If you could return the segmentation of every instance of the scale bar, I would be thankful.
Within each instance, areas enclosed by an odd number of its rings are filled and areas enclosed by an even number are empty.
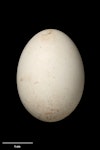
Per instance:
[[[2,144],[33,144],[33,142],[2,142]]]

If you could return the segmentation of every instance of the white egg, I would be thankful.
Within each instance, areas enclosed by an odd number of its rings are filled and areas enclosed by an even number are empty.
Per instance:
[[[34,36],[31,39],[27,44],[24,49],[19,60],[17,71],[17,86],[19,95],[22,103],[28,112],[33,116],[38,119],[42,121],[50,122],[54,122],[59,121],[65,118],[71,114],[75,109],[79,103],[80,99],[81,99],[84,87],[84,69],[81,57],[77,48],[71,39],[64,33],[58,30],[54,29],[47,29],[38,33]]]

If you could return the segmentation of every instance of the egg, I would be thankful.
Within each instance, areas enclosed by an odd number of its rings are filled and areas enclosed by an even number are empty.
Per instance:
[[[85,77],[84,72],[84,68],[81,56],[76,46],[70,37],[69,37],[64,33],[63,32],[56,29],[46,29],[39,32],[30,39],[23,50],[19,59],[17,70],[17,87],[19,96],[21,101],[23,105],[30,114],[34,117],[42,121],[47,122],[53,122],[60,121],[70,115],[75,109],[79,103],[81,99],[83,93],[84,85],[84,79]]]

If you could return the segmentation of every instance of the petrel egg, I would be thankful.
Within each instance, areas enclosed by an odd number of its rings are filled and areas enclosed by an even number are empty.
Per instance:
[[[80,99],[81,99],[84,87],[84,69],[81,57],[77,48],[71,39],[64,33],[58,30],[54,29],[47,29],[38,33],[34,36],[31,39],[27,44],[22,52],[22,53],[19,60],[17,71],[17,87],[19,95],[20,98],[22,103],[28,112],[33,116],[38,119],[42,121],[49,122],[54,122],[59,121],[65,118],[71,114],[75,109],[79,103]]]

